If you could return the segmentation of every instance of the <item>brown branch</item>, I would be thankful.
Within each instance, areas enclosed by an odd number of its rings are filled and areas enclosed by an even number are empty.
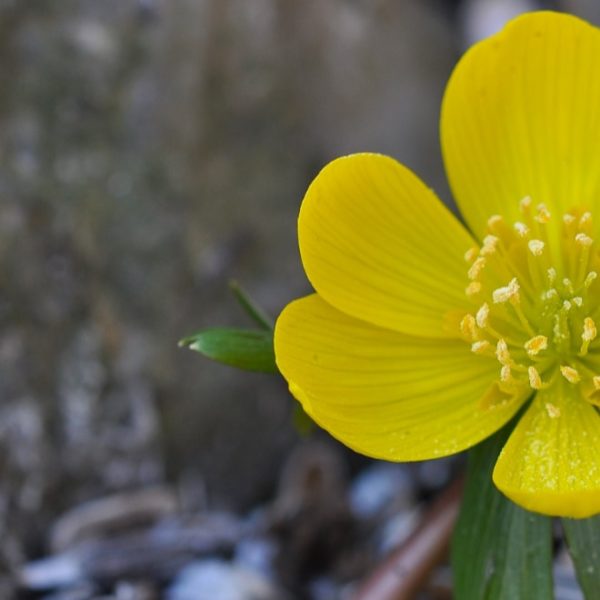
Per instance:
[[[446,555],[450,538],[458,512],[463,485],[463,478],[459,478],[444,491],[422,518],[418,526],[405,542],[399,547],[363,581],[355,595],[353,600],[411,600],[423,586],[433,569]]]

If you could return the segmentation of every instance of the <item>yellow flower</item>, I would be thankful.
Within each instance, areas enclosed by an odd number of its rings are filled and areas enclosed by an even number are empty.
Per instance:
[[[429,459],[462,451],[497,431],[523,407],[522,415],[497,462],[493,476],[495,484],[507,496],[527,509],[551,515],[583,517],[600,512],[600,345],[596,325],[600,318],[600,159],[600,31],[576,17],[546,12],[522,15],[496,35],[470,49],[458,64],[446,88],[441,115],[441,143],[450,185],[469,229],[465,228],[411,171],[387,156],[360,154],[337,159],[323,169],[306,192],[299,218],[299,242],[304,268],[317,293],[288,304],[276,323],[275,346],[277,363],[296,397],[313,419],[350,447],[369,456],[398,461]]]

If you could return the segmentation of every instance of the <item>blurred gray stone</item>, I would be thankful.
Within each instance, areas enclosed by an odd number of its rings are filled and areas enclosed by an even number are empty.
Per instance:
[[[241,540],[236,546],[233,559],[236,565],[251,570],[255,571],[264,576],[270,578],[275,578],[274,565],[274,560],[278,551],[275,540],[264,537],[250,537]]]
[[[168,589],[166,593],[167,600],[238,600],[285,600],[286,595],[267,579],[252,571],[218,560],[213,559],[189,564]]]
[[[355,517],[362,519],[374,518],[392,503],[396,511],[412,506],[415,500],[415,483],[412,475],[406,465],[383,463],[377,463],[362,471],[354,480],[350,489],[350,504]]]

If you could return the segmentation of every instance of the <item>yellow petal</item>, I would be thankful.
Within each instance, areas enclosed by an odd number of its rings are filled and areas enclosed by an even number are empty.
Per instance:
[[[509,23],[504,30],[471,48],[459,62],[449,81],[442,106],[441,127],[442,148],[449,180],[459,207],[475,233],[482,236],[488,216],[498,214],[518,220],[518,202],[529,195],[535,205],[545,202],[551,213],[564,212],[574,206],[598,207],[600,196],[600,111],[600,30],[573,16],[549,12],[524,14]]]
[[[547,390],[539,392],[524,416],[519,422],[500,455],[493,474],[494,483],[508,497],[528,510],[550,515],[578,518],[587,517],[600,512],[600,416],[596,409],[579,397],[578,392],[562,380]]]
[[[275,349],[277,365],[290,384],[290,389],[313,419],[345,444],[366,455],[389,460],[403,461],[427,459],[455,453],[473,445],[499,428],[515,413],[523,399],[503,395],[492,382],[498,375],[497,361],[472,355],[468,344],[454,340],[434,340],[414,337],[377,327],[348,316],[329,305],[316,294],[293,302],[286,307],[277,321],[275,331]]]
[[[448,335],[443,330],[444,316],[452,309],[467,307],[465,292],[467,266],[463,257],[465,250],[473,246],[473,239],[429,189],[408,169],[389,157],[372,154],[358,154],[335,160],[322,170],[308,189],[301,208],[299,220],[299,240],[302,259],[308,277],[319,294],[335,307],[348,314],[381,326],[411,334],[438,337]]]

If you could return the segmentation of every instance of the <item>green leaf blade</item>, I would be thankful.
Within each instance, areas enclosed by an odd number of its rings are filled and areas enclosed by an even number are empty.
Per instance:
[[[577,578],[587,600],[594,600],[600,597],[600,515],[586,519],[563,519],[562,523],[566,536],[569,552],[574,562]]]
[[[465,492],[452,543],[452,564],[456,600],[547,600],[553,598],[552,561],[552,523],[550,518],[523,510],[506,498],[497,490],[492,481],[492,473],[495,462],[510,430],[510,425],[470,451]]]
[[[185,346],[215,361],[244,370],[269,373],[277,373],[278,371],[275,360],[272,331],[219,328],[210,328],[187,337],[180,341],[180,346]]]

